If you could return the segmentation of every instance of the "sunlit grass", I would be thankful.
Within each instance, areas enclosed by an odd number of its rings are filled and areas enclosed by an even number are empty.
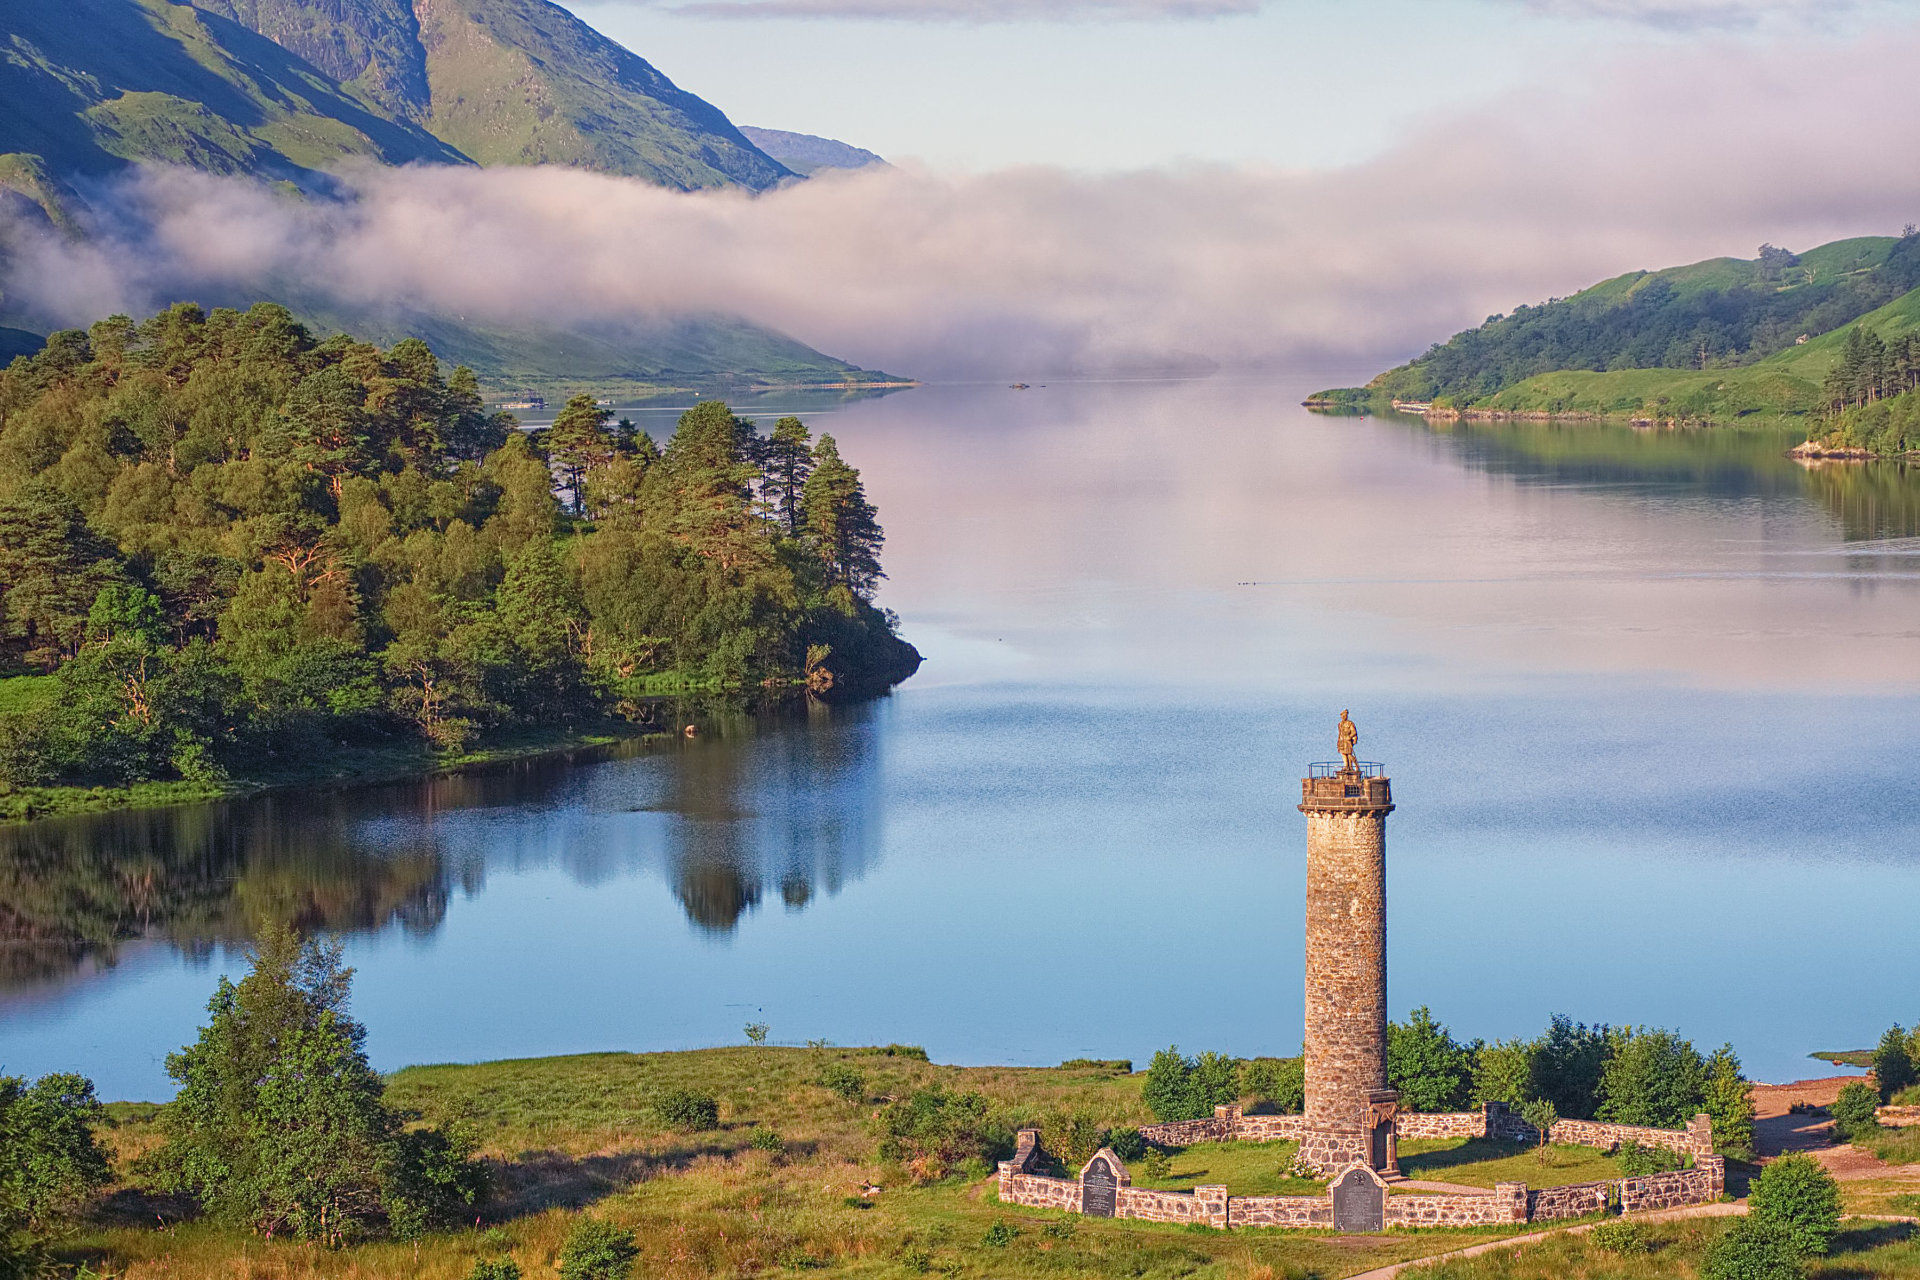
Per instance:
[[[1623,1177],[1618,1160],[1596,1149],[1569,1145],[1550,1145],[1542,1152],[1531,1145],[1478,1138],[1407,1140],[1399,1143],[1399,1165],[1406,1177],[1490,1188],[1499,1182],[1523,1182],[1537,1189]]]

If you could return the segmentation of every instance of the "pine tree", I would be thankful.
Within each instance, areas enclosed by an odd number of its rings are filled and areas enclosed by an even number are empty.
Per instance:
[[[834,437],[823,434],[813,452],[813,472],[805,484],[803,499],[806,531],[834,583],[847,586],[858,599],[869,599],[884,575],[878,558],[884,539],[875,508],[866,500],[858,471],[841,460]]]
[[[607,426],[611,412],[598,406],[592,395],[580,394],[570,398],[546,434],[545,443],[549,457],[559,472],[562,485],[569,493],[575,514],[585,514],[588,476],[610,463],[616,452],[615,441]]]
[[[798,417],[787,416],[777,421],[768,443],[765,481],[762,487],[762,498],[790,538],[799,538],[804,528],[803,493],[813,470],[810,432]]]

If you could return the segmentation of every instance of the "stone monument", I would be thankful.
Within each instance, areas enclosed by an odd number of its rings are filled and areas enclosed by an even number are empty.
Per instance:
[[[1390,781],[1379,765],[1357,759],[1358,730],[1343,710],[1337,740],[1341,761],[1310,766],[1299,807],[1308,820],[1305,956],[1305,1127],[1299,1155],[1301,1162],[1327,1174],[1356,1163],[1390,1177],[1398,1174],[1394,1119],[1399,1095],[1388,1087],[1386,1065],[1385,823],[1392,809]]]

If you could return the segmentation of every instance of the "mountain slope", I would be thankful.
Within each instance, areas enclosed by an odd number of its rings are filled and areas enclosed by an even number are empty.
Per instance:
[[[0,28],[8,39],[0,58],[0,154],[36,158],[10,162],[53,181],[107,174],[134,160],[160,160],[222,173],[245,173],[298,182],[354,157],[393,164],[424,160],[457,164],[465,158],[423,130],[376,112],[285,49],[234,22],[165,0],[8,0]],[[7,184],[26,191],[18,176]]]
[[[736,185],[763,190],[792,175],[748,141],[716,107],[676,86],[649,63],[548,0],[192,0],[198,7],[227,16],[301,54],[369,103],[397,118],[417,123],[482,165],[559,164],[630,176],[683,190]]]
[[[837,140],[801,133],[742,125],[739,130],[761,150],[795,173],[809,175],[826,168],[855,169],[877,165],[886,167],[887,161],[875,153]]]
[[[1664,416],[1673,404],[1725,416],[1760,412],[1789,413],[1810,410],[1847,326],[1893,324],[1920,283],[1920,234],[1900,237],[1867,237],[1835,242],[1796,256],[1770,247],[1754,260],[1722,258],[1654,272],[1633,272],[1537,307],[1522,307],[1436,345],[1422,357],[1377,377],[1366,390],[1381,398],[1440,402],[1443,407],[1508,412],[1623,413],[1645,410]]]

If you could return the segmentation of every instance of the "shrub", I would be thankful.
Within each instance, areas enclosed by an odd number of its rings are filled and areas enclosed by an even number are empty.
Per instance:
[[[1893,1097],[1916,1083],[1915,1065],[1909,1051],[1907,1031],[1896,1024],[1887,1030],[1873,1056],[1873,1071],[1881,1102],[1890,1102]]]
[[[1172,1160],[1166,1151],[1150,1147],[1139,1160],[1138,1167],[1142,1175],[1152,1180],[1159,1180],[1167,1177]]]
[[[849,1103],[858,1103],[865,1098],[867,1081],[865,1075],[857,1069],[843,1062],[835,1061],[824,1066],[814,1082]]]
[[[1495,1042],[1481,1047],[1475,1057],[1473,1076],[1473,1095],[1477,1102],[1500,1101],[1517,1112],[1533,1098],[1534,1078],[1538,1046],[1533,1041],[1512,1040]]]
[[[487,1259],[477,1259],[466,1280],[521,1280],[522,1274],[520,1267],[511,1258]]]
[[[1844,1142],[1851,1142],[1855,1137],[1867,1135],[1878,1127],[1876,1115],[1880,1097],[1875,1089],[1863,1083],[1853,1082],[1843,1087],[1830,1109],[1835,1136]]]
[[[1058,1160],[1070,1175],[1074,1174],[1102,1147],[1108,1144],[1109,1130],[1094,1117],[1085,1113],[1054,1112],[1046,1116],[1041,1123],[1041,1144],[1044,1150]]]
[[[1017,1238],[1019,1231],[1003,1220],[997,1220],[985,1231],[981,1242],[988,1247],[1004,1248]]]
[[[1705,1103],[1708,1063],[1688,1041],[1665,1029],[1646,1030],[1626,1027],[1611,1033],[1611,1048],[1600,1079],[1598,1118],[1615,1123],[1671,1129],[1681,1128]]]
[[[1622,1144],[1617,1154],[1621,1170],[1625,1175],[1637,1177],[1679,1170],[1685,1166],[1686,1158],[1678,1152],[1655,1145],[1642,1145],[1635,1141],[1629,1141]]]
[[[1802,1280],[1805,1272],[1801,1257],[1790,1234],[1778,1225],[1750,1216],[1739,1220],[1708,1250],[1700,1272],[1702,1280]]]
[[[1132,1163],[1143,1157],[1148,1149],[1148,1143],[1137,1128],[1123,1127],[1114,1130],[1109,1134],[1107,1144],[1124,1162]]]
[[[1730,1044],[1725,1044],[1708,1057],[1703,1107],[1712,1122],[1713,1137],[1716,1149],[1724,1151],[1749,1151],[1753,1145],[1755,1110],[1752,1098],[1752,1085],[1741,1072],[1741,1065]]]
[[[1387,1059],[1389,1085],[1401,1091],[1401,1105],[1414,1112],[1453,1112],[1467,1106],[1471,1099],[1475,1050],[1458,1044],[1425,1006],[1413,1010],[1407,1023],[1388,1024]]]
[[[98,1188],[109,1180],[108,1160],[93,1135],[104,1114],[90,1080],[70,1073],[44,1076],[31,1085],[18,1077],[0,1077],[0,1242],[15,1230],[42,1233],[61,1220],[78,1215]]]
[[[1622,1256],[1645,1253],[1650,1251],[1651,1243],[1646,1237],[1639,1223],[1626,1220],[1615,1220],[1596,1225],[1589,1235],[1596,1247],[1607,1253]]]
[[[1749,1216],[1757,1221],[1772,1224],[1785,1231],[1796,1249],[1806,1257],[1824,1254],[1839,1228],[1841,1203],[1839,1188],[1830,1173],[1812,1156],[1801,1154],[1784,1155],[1768,1164],[1754,1182],[1749,1195]]]
[[[777,1155],[785,1152],[785,1142],[776,1131],[766,1128],[755,1128],[749,1139],[749,1144],[752,1148]]]
[[[1304,1059],[1259,1058],[1244,1062],[1240,1069],[1238,1085],[1240,1095],[1269,1103],[1282,1113],[1296,1114],[1304,1110]]]
[[[563,1280],[625,1280],[631,1273],[638,1251],[633,1233],[602,1219],[582,1218],[567,1235],[558,1262],[558,1271]]]
[[[896,1057],[923,1062],[929,1062],[927,1052],[922,1046],[898,1044],[897,1043],[862,1051],[879,1056]]]
[[[664,1123],[685,1131],[704,1131],[718,1128],[718,1103],[712,1095],[689,1089],[675,1089],[661,1094],[653,1102],[653,1109]]]
[[[764,1045],[767,1039],[770,1028],[768,1024],[761,1022],[747,1022],[744,1027],[744,1032],[750,1044],[757,1046]]]
[[[916,1181],[928,1182],[943,1178],[963,1163],[986,1160],[1012,1147],[1011,1134],[1005,1125],[989,1119],[987,1099],[977,1092],[953,1093],[934,1085],[889,1104],[876,1115],[873,1124],[880,1137],[879,1158],[909,1163]]]
[[[1238,1096],[1238,1064],[1236,1060],[1213,1052],[1202,1053],[1196,1058],[1183,1057],[1175,1045],[1156,1053],[1150,1063],[1143,1089],[1143,1099],[1157,1120],[1165,1122],[1203,1118],[1212,1115],[1214,1107],[1235,1101]]]
[[[1084,1058],[1074,1058],[1062,1062],[1059,1068],[1069,1070],[1093,1070],[1122,1075],[1132,1074],[1132,1061],[1123,1059],[1107,1060]]]

